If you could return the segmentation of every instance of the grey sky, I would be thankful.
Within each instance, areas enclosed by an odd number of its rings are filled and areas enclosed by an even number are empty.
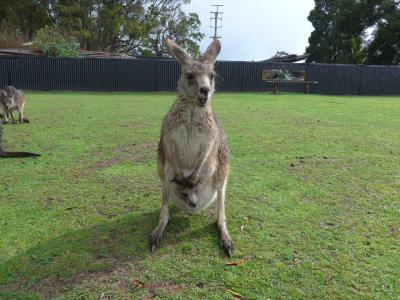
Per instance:
[[[202,24],[201,30],[206,36],[200,45],[203,51],[211,40],[209,37],[213,35],[213,31],[210,27],[210,18],[211,4],[223,4],[222,10],[224,13],[222,23],[223,28],[219,30],[219,35],[222,36],[222,51],[219,59],[228,60],[262,60],[271,57],[278,51],[285,51],[300,54],[304,53],[308,43],[308,39],[313,28],[306,18],[314,6],[314,0],[211,0],[192,0],[190,4],[183,9],[187,12],[194,12],[198,13]]]

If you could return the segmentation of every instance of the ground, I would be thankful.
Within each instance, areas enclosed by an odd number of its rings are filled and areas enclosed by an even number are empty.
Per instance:
[[[25,125],[6,125],[4,146],[9,150],[39,151],[43,156],[37,159],[2,159],[0,169],[0,299],[34,299],[49,298],[72,299],[373,299],[400,299],[400,172],[400,97],[347,97],[283,94],[277,96],[259,93],[221,93],[216,95],[214,108],[228,136],[232,154],[232,169],[227,191],[227,221],[235,248],[234,256],[230,259],[225,256],[219,245],[215,206],[195,216],[187,216],[172,207],[172,215],[159,250],[150,256],[147,246],[148,235],[157,223],[160,206],[160,185],[156,173],[156,151],[161,121],[175,97],[173,93],[135,93],[27,92],[26,116],[32,123]]]

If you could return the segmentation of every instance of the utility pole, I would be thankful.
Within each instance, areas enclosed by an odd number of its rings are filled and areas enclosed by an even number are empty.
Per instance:
[[[218,16],[224,13],[220,11],[218,9],[224,5],[212,5],[210,6],[216,7],[216,11],[212,11],[210,12],[213,16],[214,17],[210,17],[210,21],[213,21],[214,19],[214,26],[210,25],[211,26],[209,27],[214,29],[214,35],[211,37],[209,38],[215,39],[222,38],[217,34],[219,28],[222,28],[222,26],[218,26],[218,20],[222,21],[222,18]]]

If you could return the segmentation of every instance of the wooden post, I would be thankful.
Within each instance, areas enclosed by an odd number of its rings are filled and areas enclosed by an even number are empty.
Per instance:
[[[306,84],[306,88],[305,93],[308,94],[309,94],[310,90],[310,83],[306,83],[305,86]]]
[[[277,94],[277,84],[275,81],[273,84],[273,94]]]

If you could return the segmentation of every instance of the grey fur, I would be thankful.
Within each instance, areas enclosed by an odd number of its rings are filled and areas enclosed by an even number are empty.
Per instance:
[[[19,118],[21,123],[25,123],[30,122],[23,117],[24,99],[24,95],[22,90],[18,90],[12,86],[8,86],[3,89],[0,89],[0,105],[3,109],[4,123],[7,123],[10,116],[15,123],[15,121],[12,112],[16,109],[19,113]],[[36,157],[40,156],[39,154],[27,152],[11,152],[3,150],[2,146],[3,128],[0,123],[0,157],[6,158],[25,157]]]
[[[13,86],[8,86],[0,90],[0,104],[3,110],[4,124],[8,123],[8,118],[9,120],[10,116],[14,124],[15,120],[13,114],[14,111],[17,110],[19,114],[19,120],[21,124],[25,123],[29,123],[29,120],[25,119],[23,113],[25,103],[24,94],[22,90],[18,90]]]

